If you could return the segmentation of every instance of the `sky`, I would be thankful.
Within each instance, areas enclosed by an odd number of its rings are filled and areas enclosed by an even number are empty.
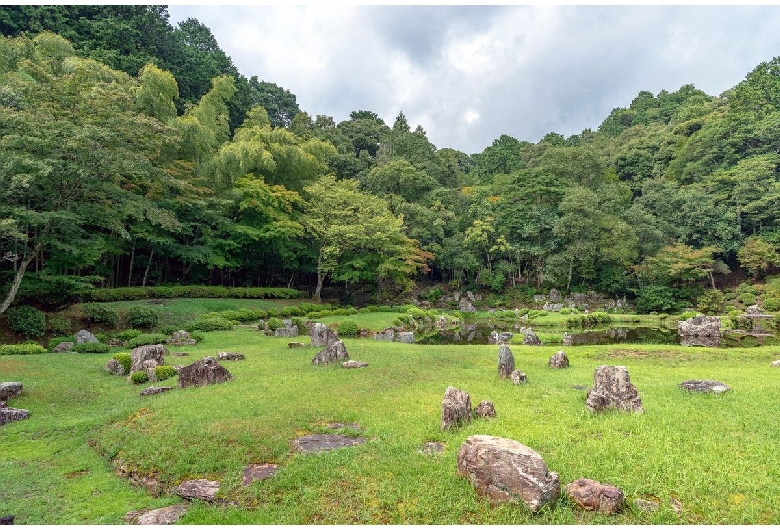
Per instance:
[[[372,110],[391,126],[401,111],[413,129],[420,125],[436,148],[452,148],[470,154],[481,152],[503,134],[534,143],[550,132],[569,136],[590,129],[596,130],[614,108],[629,106],[640,91],[675,91],[687,83],[715,97],[738,84],[759,64],[780,55],[780,6],[620,5],[327,5],[167,5],[172,26],[192,16],[208,27],[242,75],[274,83],[295,94],[300,109],[311,116],[326,115],[340,123],[354,110]]]

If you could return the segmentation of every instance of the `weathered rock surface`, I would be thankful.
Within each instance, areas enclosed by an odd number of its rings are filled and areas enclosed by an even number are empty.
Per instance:
[[[548,298],[550,302],[557,303],[561,302],[561,296],[560,292],[556,289],[555,290],[554,288],[550,290]]]
[[[498,344],[502,344],[510,342],[513,337],[513,333],[509,332],[492,331],[489,336],[488,343],[490,345]]]
[[[251,464],[244,469],[243,474],[242,485],[245,487],[250,486],[252,482],[265,480],[275,475],[278,470],[278,464],[265,463],[267,464]]]
[[[181,368],[178,373],[178,382],[180,387],[197,386],[203,386],[213,384],[222,383],[233,379],[232,375],[212,357],[204,357],[204,358],[190,365]]]
[[[234,352],[223,352],[218,352],[217,359],[219,361],[233,361],[244,360],[245,356],[242,354]]]
[[[711,392],[717,394],[723,393],[730,390],[730,387],[724,383],[712,380],[686,380],[679,384],[680,388],[690,391],[697,392]]]
[[[415,337],[414,332],[399,332],[396,336],[396,342],[405,343],[415,343]]]
[[[155,345],[147,345],[134,348],[131,353],[131,373],[143,370],[145,361],[150,360],[156,361],[158,365],[164,364],[164,355],[168,353],[167,349],[161,344],[157,344]]]
[[[720,326],[721,322],[719,317],[699,315],[693,318],[678,322],[678,331],[680,338],[680,344],[684,346],[696,346],[715,347],[719,346],[721,339]]]
[[[442,403],[441,430],[447,430],[451,428],[456,427],[471,421],[472,417],[472,408],[469,394],[454,387],[448,387],[445,392],[444,398]]]
[[[172,387],[167,386],[163,386],[159,387],[152,386],[143,390],[140,394],[141,397],[147,396],[154,395],[166,392],[172,390]]]
[[[502,343],[499,349],[498,362],[498,372],[499,378],[509,378],[514,370],[515,372],[515,360],[511,351],[508,345]]]
[[[625,500],[623,492],[619,488],[606,484],[602,484],[594,480],[585,478],[580,478],[567,485],[565,489],[568,494],[578,505],[586,510],[593,511],[608,515],[616,513],[622,508]]]
[[[180,330],[173,333],[172,336],[165,342],[169,345],[182,346],[188,346],[197,344],[197,340],[191,338],[190,333],[184,330]]]
[[[23,388],[23,384],[20,382],[0,382],[0,401],[6,401],[12,398],[18,397],[22,392]]]
[[[515,384],[522,384],[527,383],[527,375],[523,372],[519,370],[514,370],[510,375],[511,380]]]
[[[126,524],[143,525],[168,525],[177,522],[188,509],[188,505],[184,504],[179,504],[171,506],[165,507],[146,512],[136,511],[130,512],[126,514],[124,519]]]
[[[487,400],[482,400],[478,405],[475,410],[475,416],[482,418],[491,418],[496,416],[496,412],[494,406],[492,402]]]
[[[537,334],[530,329],[524,329],[523,345],[539,346],[543,344],[542,343]]]
[[[607,409],[613,408],[622,411],[631,411],[639,413],[643,412],[641,400],[635,387],[630,381],[629,375],[625,366],[609,366],[601,365],[594,372],[594,386],[588,393],[586,401],[586,408],[592,412],[602,412]]]
[[[293,338],[298,336],[299,330],[297,325],[293,325],[289,326],[278,328],[273,332],[275,337],[289,338]]]
[[[325,365],[340,361],[345,361],[350,360],[345,346],[341,340],[337,340],[337,341],[327,346],[319,352],[317,354],[312,360],[312,364],[319,365]]]
[[[13,515],[3,515],[1,516],[0,517],[0,525],[12,525],[14,524],[15,516]]]
[[[288,348],[299,348],[304,347],[304,344],[300,342],[295,341],[293,342],[289,342],[288,344]]]
[[[11,408],[6,406],[5,401],[0,404],[0,426],[16,421],[20,421],[28,419],[30,414],[29,410],[23,409]]]
[[[81,330],[75,334],[75,339],[77,344],[90,343],[98,343],[99,341],[93,334],[86,330]]]
[[[531,511],[536,512],[546,505],[555,503],[560,495],[560,482],[557,474],[549,470],[541,456],[534,450],[514,440],[484,435],[476,435],[468,438],[458,451],[458,474],[468,479],[479,493],[496,503],[509,502],[523,502]]]
[[[368,363],[361,361],[354,360],[350,360],[348,361],[342,362],[342,367],[350,369],[363,368],[368,366]]]
[[[422,445],[420,450],[421,454],[430,455],[442,453],[444,449],[444,444],[440,442],[428,441]]]
[[[187,500],[198,499],[209,502],[213,501],[220,486],[220,482],[204,479],[195,479],[182,482],[173,492]]]
[[[53,350],[53,353],[64,353],[69,351],[75,346],[74,342],[59,342],[61,343],[57,344]]]
[[[549,367],[556,369],[568,368],[570,365],[568,358],[562,350],[560,350],[550,358],[548,363]]]
[[[563,337],[563,345],[566,346],[572,346],[573,344],[573,337],[570,333],[564,332]]]
[[[374,340],[391,342],[395,340],[395,331],[392,329],[386,329],[381,332],[375,333],[374,336]]]
[[[311,342],[311,346],[322,348],[339,341],[337,333],[329,328],[324,324],[319,322],[314,324],[310,334]]]
[[[113,375],[121,376],[126,375],[124,366],[120,362],[115,359],[109,359],[104,367],[107,372]]]
[[[365,437],[352,437],[336,434],[313,434],[303,436],[294,440],[293,444],[297,451],[308,453],[315,453],[363,444],[365,441]]]

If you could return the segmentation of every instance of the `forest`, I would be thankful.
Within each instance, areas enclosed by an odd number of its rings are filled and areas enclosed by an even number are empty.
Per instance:
[[[241,75],[205,25],[193,18],[172,27],[165,6],[0,6],[0,313],[23,302],[54,306],[76,299],[78,293],[97,287],[200,285],[235,287],[295,287],[318,299],[326,294],[351,303],[359,297],[385,303],[439,284],[490,292],[499,304],[554,288],[572,292],[593,291],[634,301],[639,312],[666,311],[689,305],[725,287],[770,274],[780,265],[780,181],[780,56],[759,64],[739,84],[719,95],[708,95],[691,84],[659,93],[639,92],[627,108],[615,108],[596,129],[567,137],[551,132],[535,143],[503,135],[478,154],[432,145],[422,127],[409,124],[401,109],[392,124],[369,110],[354,110],[345,121],[299,109],[295,95],[271,81]],[[780,310],[780,298],[764,298],[767,310]]]

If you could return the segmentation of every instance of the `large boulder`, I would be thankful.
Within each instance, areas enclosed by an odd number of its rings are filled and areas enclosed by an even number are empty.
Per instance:
[[[234,379],[232,375],[212,357],[207,356],[192,364],[181,368],[178,372],[178,383],[181,388],[192,386],[203,386],[221,383]]]
[[[533,332],[530,328],[524,329],[523,345],[527,345],[538,346],[543,345],[537,334]]]
[[[374,340],[392,342],[395,340],[395,330],[389,328],[377,333],[373,335]]]
[[[503,379],[510,377],[515,368],[515,360],[511,351],[508,345],[502,343],[499,349],[498,364],[498,376]]]
[[[145,361],[150,360],[156,361],[158,365],[164,364],[164,355],[168,353],[167,349],[161,344],[157,344],[155,345],[144,345],[133,349],[131,353],[131,373],[143,370]]]
[[[0,382],[0,401],[7,401],[8,399],[18,397],[22,392],[23,388],[23,384],[19,382]]]
[[[90,343],[98,343],[99,341],[93,334],[86,330],[81,330],[75,334],[75,339],[77,344]]]
[[[339,341],[337,333],[329,328],[324,324],[319,322],[314,324],[310,334],[311,342],[311,346],[322,348]]]
[[[124,366],[116,359],[109,359],[104,367],[107,372],[113,375],[121,376],[126,375]]]
[[[345,346],[341,340],[337,340],[336,342],[330,344],[320,351],[317,354],[312,360],[312,364],[319,365],[325,365],[340,361],[348,361],[349,357]]]
[[[549,470],[541,456],[534,450],[514,440],[485,435],[475,435],[468,438],[458,450],[458,474],[468,479],[479,494],[487,497],[494,503],[508,502],[512,503],[523,502],[532,512],[536,512],[546,505],[554,504],[560,496],[560,482],[557,474]]]
[[[621,509],[624,503],[624,494],[619,488],[606,484],[602,484],[594,480],[585,478],[580,478],[567,485],[565,489],[568,494],[578,505],[586,510],[593,511],[608,515],[616,513]]]
[[[448,387],[445,392],[444,398],[442,403],[441,430],[447,430],[472,421],[472,408],[469,394],[453,387]]]
[[[721,322],[719,317],[711,316],[699,315],[693,318],[678,322],[678,331],[680,338],[680,344],[684,346],[696,346],[715,347],[719,346],[721,339],[720,326]]]
[[[602,412],[610,408],[622,411],[631,411],[639,413],[643,412],[641,401],[636,388],[630,381],[629,375],[625,366],[609,366],[601,365],[594,372],[594,386],[588,393],[586,401],[586,408],[592,412]]]

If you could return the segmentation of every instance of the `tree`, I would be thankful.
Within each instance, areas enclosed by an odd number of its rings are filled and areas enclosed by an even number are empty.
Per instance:
[[[737,256],[741,266],[744,268],[757,279],[761,273],[764,273],[774,266],[780,265],[780,256],[775,248],[772,244],[757,236],[753,236],[746,239],[738,251]]]

